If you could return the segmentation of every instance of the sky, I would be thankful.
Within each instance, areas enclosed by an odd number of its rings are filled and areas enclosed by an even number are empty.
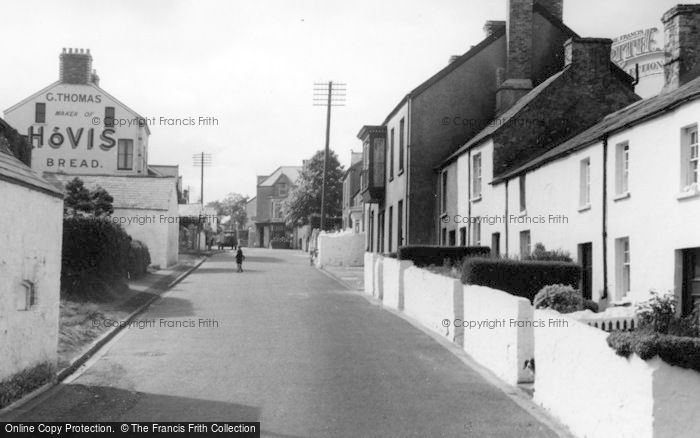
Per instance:
[[[325,146],[325,108],[312,106],[313,83],[331,81],[347,83],[347,105],[333,108],[330,146],[347,168],[351,151],[362,149],[356,135],[364,124],[379,124],[407,93],[446,65],[450,56],[462,54],[482,40],[485,20],[505,20],[507,0],[270,0],[250,1],[228,0],[64,0],[58,1],[0,0],[3,22],[0,33],[4,55],[0,75],[0,110],[4,110],[58,79],[59,54],[63,48],[90,48],[102,88],[144,117],[186,118],[215,117],[219,123],[212,126],[151,126],[149,164],[179,165],[185,188],[191,188],[191,203],[199,200],[200,170],[193,166],[192,156],[203,151],[212,155],[213,166],[205,168],[204,201],[212,201],[232,192],[255,196],[256,175],[268,175],[281,165],[297,165]],[[649,27],[663,28],[659,17],[679,1],[675,0],[564,0],[564,22],[582,36],[610,38]]]

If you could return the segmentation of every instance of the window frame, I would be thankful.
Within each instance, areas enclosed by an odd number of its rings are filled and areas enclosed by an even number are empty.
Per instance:
[[[404,170],[405,150],[404,152],[405,142],[404,138],[405,134],[405,118],[401,118],[399,124],[399,153],[398,174],[401,175]]]
[[[117,139],[117,170],[129,171],[134,170],[134,143],[133,139]],[[122,167],[122,156],[129,157],[131,158],[124,158],[130,163],[130,167]],[[130,146],[130,153],[122,153],[122,145],[126,145]]]
[[[392,181],[394,177],[394,171],[395,149],[395,131],[393,126],[390,131],[390,143],[389,176],[389,180]]]
[[[586,209],[590,208],[591,204],[591,162],[590,157],[586,157],[580,161],[580,182],[579,205],[580,209]]]
[[[483,165],[481,151],[472,156],[472,187],[471,200],[477,200],[481,199],[482,193],[482,180],[483,176],[482,173],[482,169]]]
[[[35,102],[35,122],[33,123],[39,123],[43,124],[46,123],[46,103],[44,102]],[[40,110],[41,107],[41,112]]]
[[[115,123],[114,124],[115,114],[115,107],[111,106],[107,106],[105,107],[104,120],[104,126],[107,127],[114,127]]]
[[[616,195],[621,196],[625,195],[629,193],[629,165],[630,151],[629,142],[626,141],[616,144],[616,184],[615,191]]]
[[[700,145],[697,125],[686,129],[686,133],[688,141],[688,159],[687,176],[686,180],[687,186],[691,186],[693,184],[700,184]]]
[[[448,174],[448,170],[446,169],[442,171],[441,177],[440,200],[440,212],[442,216],[447,214],[447,196]]]
[[[522,213],[526,212],[527,208],[526,199],[526,174],[519,175],[519,200],[520,212]]]

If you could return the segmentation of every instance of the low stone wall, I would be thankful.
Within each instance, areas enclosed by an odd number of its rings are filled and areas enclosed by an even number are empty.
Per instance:
[[[374,297],[382,301],[383,297],[383,287],[384,283],[383,274],[383,266],[385,257],[381,255],[377,255],[373,271],[374,272],[373,279],[373,285],[374,283],[373,292],[373,297]]]
[[[382,301],[385,306],[397,310],[403,310],[404,290],[404,272],[414,264],[410,261],[402,261],[389,257],[385,257],[383,261],[383,273],[382,277],[383,287],[382,286],[383,294]]]
[[[376,253],[369,252],[365,252],[364,257],[364,292],[370,295],[374,295],[375,283],[375,266],[377,262],[378,256]]]
[[[424,326],[458,344],[462,346],[464,330],[462,326],[453,322],[463,320],[463,309],[464,303],[462,283],[457,279],[437,274],[414,266],[405,269],[403,284],[403,308],[406,314],[416,319]]]
[[[326,266],[363,266],[364,262],[364,255],[365,237],[364,233],[343,232],[341,233],[320,233],[318,237],[318,257],[316,261],[317,266],[321,267]]]
[[[509,384],[529,382],[533,380],[532,372],[524,366],[526,361],[534,357],[533,308],[527,299],[486,287],[471,285],[464,285],[464,350],[474,359]]]
[[[550,310],[534,310],[535,320],[564,320],[567,326],[549,325],[535,329],[535,356],[536,360],[535,401],[570,428],[575,435],[593,438],[601,437],[700,437],[700,422],[696,420],[700,408],[700,373],[667,364],[657,357],[646,362],[633,354],[629,359],[619,356],[605,343],[608,333]]]

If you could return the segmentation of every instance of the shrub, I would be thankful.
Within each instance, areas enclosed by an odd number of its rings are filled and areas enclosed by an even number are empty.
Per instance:
[[[4,407],[34,390],[49,382],[54,378],[55,368],[53,364],[45,362],[15,374],[0,382],[0,408]]]
[[[569,252],[564,251],[559,249],[559,250],[548,251],[542,243],[536,243],[534,249],[530,255],[525,257],[524,260],[554,261],[573,262]]]
[[[462,283],[485,286],[504,291],[514,295],[524,297],[532,301],[536,294],[544,287],[551,284],[558,284],[574,286],[578,285],[582,268],[577,264],[565,262],[530,261],[521,261],[506,259],[484,258],[466,258],[462,268]]]
[[[448,260],[454,264],[461,263],[463,259],[470,257],[488,257],[490,254],[490,247],[466,247],[444,246],[412,245],[399,247],[397,255],[400,260],[411,260],[415,266],[421,267],[430,265],[441,266]]]
[[[274,249],[289,249],[291,246],[291,239],[285,236],[274,236],[270,241],[270,247]]]
[[[700,372],[700,338],[669,335],[658,333],[650,333],[646,331],[637,331],[635,332],[613,332],[607,339],[608,345],[615,350],[618,355],[628,357],[633,353],[637,354],[642,360],[648,360],[658,355],[662,360],[668,364],[691,369]]]
[[[79,298],[101,298],[111,288],[123,288],[128,269],[128,259],[131,237],[118,225],[113,223],[106,219],[83,217],[66,217],[63,222],[63,234],[61,290],[64,295]]]
[[[142,277],[147,273],[147,269],[151,262],[150,253],[147,246],[140,241],[132,241],[130,245],[128,256],[128,264],[127,269],[130,278],[138,278]]]
[[[639,329],[645,331],[671,335],[696,337],[700,336],[700,324],[697,310],[692,314],[685,317],[678,317],[676,312],[677,304],[676,298],[669,293],[665,294],[660,294],[652,290],[650,299],[637,305],[636,312],[639,322]]]
[[[599,305],[594,301],[588,299],[584,299],[583,302],[584,309],[590,310],[596,314],[599,310]]]
[[[571,313],[577,311],[583,310],[584,306],[584,301],[580,292],[570,286],[560,284],[544,286],[535,296],[533,302],[535,308],[547,308],[555,310],[561,313]]]

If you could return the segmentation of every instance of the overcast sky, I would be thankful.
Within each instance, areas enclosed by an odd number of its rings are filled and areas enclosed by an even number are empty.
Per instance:
[[[379,124],[406,93],[446,65],[450,56],[463,53],[483,39],[483,23],[490,19],[505,20],[507,0],[379,0],[173,1],[117,1],[73,0],[69,1],[3,0],[0,39],[4,51],[0,88],[0,111],[5,109],[58,79],[59,55],[63,47],[90,48],[102,88],[145,117],[182,118],[204,116],[217,117],[219,125],[211,127],[185,127],[151,126],[149,164],[179,164],[185,186],[192,187],[192,203],[199,197],[199,171],[192,166],[192,154],[203,151],[213,154],[213,167],[205,169],[205,202],[221,198],[231,191],[255,196],[255,175],[272,173],[279,165],[298,165],[325,144],[325,109],[311,106],[313,82],[332,80],[348,83],[347,106],[334,109],[330,146],[347,166],[351,149],[361,150],[356,135],[363,124]],[[660,16],[678,1],[666,0],[567,0],[564,5],[564,21],[581,36],[613,37],[642,28],[661,27]]]

